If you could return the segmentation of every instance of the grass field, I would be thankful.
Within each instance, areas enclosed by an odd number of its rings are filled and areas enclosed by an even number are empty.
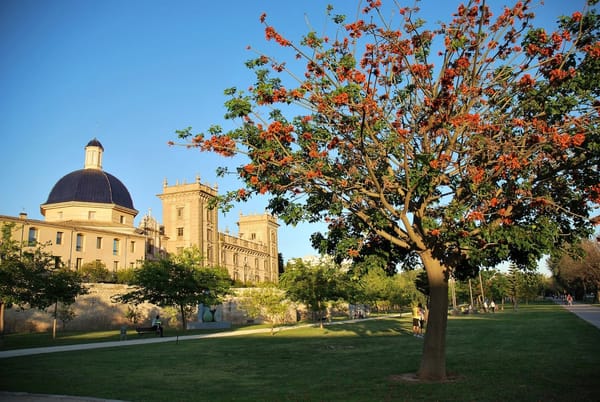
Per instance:
[[[447,349],[447,367],[458,379],[452,382],[427,384],[398,381],[397,375],[416,371],[422,351],[422,340],[412,336],[409,318],[376,320],[318,328],[304,328],[280,332],[276,335],[262,334],[185,341],[27,356],[0,360],[0,390],[89,396],[132,401],[487,401],[600,401],[600,330],[554,304],[522,306],[517,313],[511,310],[491,314],[451,317],[448,324]]]

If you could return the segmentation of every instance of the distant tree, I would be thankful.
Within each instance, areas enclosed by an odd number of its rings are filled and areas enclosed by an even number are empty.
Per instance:
[[[460,5],[450,18],[434,27],[418,17],[419,9],[368,0],[354,21],[327,9],[338,31],[329,36],[311,30],[297,43],[283,36],[261,16],[267,39],[290,51],[286,61],[261,54],[245,64],[255,73],[255,81],[243,90],[227,88],[226,117],[240,123],[227,132],[215,124],[205,133],[193,134],[190,128],[178,131],[185,145],[229,157],[244,153],[250,160],[241,162],[235,172],[246,186],[222,197],[224,202],[247,199],[254,194],[269,194],[269,209],[286,223],[325,221],[329,224],[329,235],[318,241],[339,258],[359,258],[375,249],[369,243],[384,241],[391,261],[417,256],[427,273],[431,306],[418,378],[432,380],[446,379],[445,358],[449,276],[460,280],[503,261],[512,261],[520,267],[534,266],[545,253],[563,251],[564,245],[591,234],[594,208],[600,204],[600,183],[598,177],[599,144],[600,20],[593,7],[598,0],[588,0],[589,7],[560,19],[554,33],[533,25],[534,17],[529,0],[519,1],[495,12],[484,1],[472,0]],[[394,14],[401,20],[396,22],[386,16]],[[219,174],[228,174],[227,168],[219,168]],[[383,257],[380,264],[391,267]]]
[[[484,279],[487,295],[489,299],[494,301],[497,305],[499,304],[503,306],[505,297],[506,297],[510,294],[509,280],[506,274],[497,270],[493,270],[484,272]]]
[[[53,338],[56,337],[58,314],[59,305],[68,306],[74,303],[78,295],[88,294],[88,290],[83,283],[81,275],[77,272],[61,266],[57,266],[53,257],[45,252],[40,248],[36,248],[33,252],[24,256],[23,259],[27,268],[26,273],[26,283],[31,292],[24,301],[32,307],[44,310],[52,305],[53,329]]]
[[[172,306],[178,308],[181,318],[182,330],[186,327],[188,307],[201,303],[208,305],[220,303],[223,297],[228,293],[231,283],[228,273],[225,268],[215,267],[200,267],[185,257],[180,257],[173,259],[168,258],[154,261],[145,261],[141,268],[136,269],[133,282],[136,288],[130,292],[115,296],[114,301],[137,304],[144,302],[149,302],[164,307]]]
[[[288,262],[285,271],[280,278],[280,286],[285,290],[287,295],[291,300],[305,304],[310,311],[315,312],[322,328],[324,315],[327,308],[327,303],[342,298],[346,295],[344,284],[348,278],[340,269],[337,265],[332,262],[320,262],[316,264],[312,264],[306,263],[299,259]]]
[[[591,240],[584,240],[578,248],[581,252],[579,255],[574,254],[551,258],[548,263],[549,267],[552,272],[554,277],[561,286],[580,299],[589,292],[594,293],[596,300],[600,300],[600,242]]]
[[[408,306],[415,300],[425,301],[424,296],[418,292],[415,286],[415,271],[398,273],[390,277],[383,268],[379,267],[368,270],[360,279],[359,283],[365,296],[366,303],[375,306],[380,310],[392,308],[399,308],[403,306]]]
[[[250,317],[257,318],[262,318],[271,324],[271,334],[274,334],[274,330],[277,325],[284,323],[291,305],[290,301],[286,297],[285,291],[278,288],[275,284],[269,283],[263,283],[254,288],[249,288],[245,290],[239,299],[240,306],[248,313]]]

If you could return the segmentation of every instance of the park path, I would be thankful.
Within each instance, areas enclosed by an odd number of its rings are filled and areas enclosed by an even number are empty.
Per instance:
[[[271,328],[260,328],[247,330],[229,331],[205,334],[190,335],[171,337],[148,337],[144,338],[137,335],[130,336],[128,340],[120,341],[100,342],[94,343],[33,348],[0,351],[0,359],[5,358],[15,357],[39,354],[103,348],[119,347],[143,344],[171,342],[175,342],[198,339],[222,337],[230,337],[247,335],[270,332]],[[560,300],[555,301],[564,308],[600,329],[600,307],[587,304],[574,304],[570,306],[562,303]],[[325,324],[330,325],[358,322],[366,320],[386,318],[390,316],[383,316],[379,317],[342,321]],[[276,331],[286,331],[315,325],[314,323],[294,326],[276,328]]]
[[[121,341],[115,341],[68,345],[21,349],[0,351],[0,359],[5,358],[16,357],[40,354],[104,348],[119,347],[143,344],[175,342],[198,339],[224,337],[231,337],[271,332],[270,328],[230,331],[203,334],[165,337],[148,337],[140,336],[134,333],[129,335],[128,339]],[[352,320],[338,321],[330,323],[325,323],[325,326],[359,322],[359,321],[382,319],[401,316],[398,314]],[[303,324],[301,325],[279,327],[274,330],[277,332],[285,331],[314,326],[319,324]]]
[[[559,304],[567,310],[575,314],[584,320],[595,326],[600,329],[600,307],[594,305],[586,304],[580,304],[576,303],[572,305],[567,305],[562,303],[562,300]]]

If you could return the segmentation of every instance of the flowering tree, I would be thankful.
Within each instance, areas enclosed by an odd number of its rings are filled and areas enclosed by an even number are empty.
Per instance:
[[[310,31],[298,44],[284,37],[261,16],[267,39],[292,52],[288,64],[261,54],[246,65],[255,72],[256,82],[245,91],[229,88],[226,119],[239,120],[238,127],[227,132],[214,125],[206,133],[194,134],[190,128],[177,132],[187,146],[228,156],[244,153],[250,160],[236,170],[245,187],[224,197],[224,201],[245,200],[253,194],[269,194],[269,209],[287,223],[325,220],[329,225],[329,237],[319,239],[333,251],[356,259],[373,250],[372,244],[388,244],[393,258],[418,256],[428,276],[431,301],[428,327],[418,378],[440,380],[446,378],[445,349],[449,277],[475,274],[479,266],[491,266],[507,259],[520,266],[532,266],[545,252],[560,250],[562,243],[591,234],[592,212],[600,201],[600,185],[598,173],[599,135],[598,129],[600,66],[599,18],[587,8],[560,20],[555,32],[533,27],[529,0],[523,0],[493,16],[485,1],[473,0],[459,6],[448,22],[429,29],[414,7],[395,9],[401,21],[391,23],[380,0],[367,0],[359,18],[349,22],[328,7],[328,14],[340,28],[332,39]]]

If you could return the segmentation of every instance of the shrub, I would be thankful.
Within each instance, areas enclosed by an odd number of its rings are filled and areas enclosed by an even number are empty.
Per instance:
[[[94,261],[83,264],[80,270],[83,279],[87,282],[113,282],[113,276],[102,261]]]

